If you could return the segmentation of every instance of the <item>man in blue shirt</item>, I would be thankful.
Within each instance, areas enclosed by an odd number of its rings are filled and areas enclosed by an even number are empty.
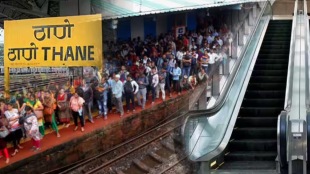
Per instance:
[[[97,102],[99,109],[99,114],[100,116],[104,116],[104,119],[107,119],[108,107],[107,108],[108,94],[109,86],[105,77],[101,79],[101,84],[100,82],[96,88],[96,91],[99,91],[95,94],[98,94],[94,97],[98,97]],[[100,96],[97,96],[98,95]]]
[[[178,64],[176,63],[174,68],[172,69],[170,73],[171,73],[173,82],[173,87],[175,92],[178,92],[178,95],[182,94],[181,93],[180,82],[181,70],[178,66]]]

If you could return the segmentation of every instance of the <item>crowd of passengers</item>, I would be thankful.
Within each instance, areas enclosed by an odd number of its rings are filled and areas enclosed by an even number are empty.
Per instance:
[[[89,123],[94,123],[93,112],[96,107],[99,112],[98,118],[108,119],[109,114],[113,112],[118,113],[121,118],[125,113],[135,112],[137,105],[144,110],[147,99],[154,105],[155,100],[166,100],[167,96],[172,97],[173,92],[180,96],[182,90],[189,90],[194,89],[197,84],[206,82],[211,75],[218,69],[219,65],[227,61],[229,48],[232,36],[225,24],[221,24],[218,26],[213,26],[212,22],[208,21],[203,27],[197,29],[197,32],[186,32],[182,37],[174,38],[172,34],[161,35],[156,39],[148,36],[143,42],[138,38],[116,44],[112,42],[106,42],[104,50],[107,58],[106,68],[102,74],[98,73],[92,79],[85,79],[80,83],[74,85],[69,82],[63,85],[51,81],[49,85],[46,89],[36,90],[32,88],[18,92],[6,99],[0,99],[0,143],[1,157],[5,158],[6,163],[9,163],[9,157],[14,156],[23,148],[20,143],[22,138],[30,138],[33,144],[32,150],[36,152],[40,150],[40,142],[45,134],[45,129],[50,127],[54,130],[57,137],[61,137],[57,126],[62,124],[64,128],[68,128],[72,117],[74,122],[74,132],[79,129],[78,120],[80,123],[80,130],[84,132],[85,120],[87,116]],[[7,143],[12,143],[12,151],[10,155],[7,147]],[[123,101],[125,101],[125,111],[124,110]]]

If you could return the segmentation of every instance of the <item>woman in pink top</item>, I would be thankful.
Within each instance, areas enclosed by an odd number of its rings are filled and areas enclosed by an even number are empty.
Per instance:
[[[85,102],[83,98],[78,95],[77,90],[74,95],[70,98],[70,107],[72,111],[72,115],[74,120],[75,127],[76,126],[74,130],[75,132],[78,128],[78,118],[80,119],[81,125],[81,130],[83,133],[84,129],[85,122],[84,118],[83,113],[83,106],[84,102]]]

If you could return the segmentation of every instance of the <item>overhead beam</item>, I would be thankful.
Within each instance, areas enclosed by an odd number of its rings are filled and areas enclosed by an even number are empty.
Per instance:
[[[8,19],[14,19],[12,16],[12,14],[15,12],[9,9],[3,8],[5,7],[0,7],[0,16],[6,17]]]
[[[0,2],[0,7],[9,8],[9,9],[18,11],[23,13],[32,15],[40,17],[47,17],[50,15],[46,14],[39,12],[29,10],[25,9],[23,9],[9,5],[1,3]]]

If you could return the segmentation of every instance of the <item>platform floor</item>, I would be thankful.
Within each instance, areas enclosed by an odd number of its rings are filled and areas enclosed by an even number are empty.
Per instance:
[[[113,123],[121,121],[124,118],[132,116],[133,112],[128,113],[124,105],[124,115],[121,119],[120,114],[108,113],[108,117],[107,121],[102,118],[96,118],[98,114],[97,112],[93,114],[94,119],[94,123],[90,123],[86,116],[85,131],[81,132],[80,128],[76,131],[74,131],[75,126],[72,122],[69,128],[64,128],[62,125],[58,126],[61,137],[57,138],[55,132],[51,131],[51,129],[47,129],[44,137],[41,142],[41,150],[37,152],[34,152],[29,149],[32,147],[32,141],[27,141],[22,143],[23,149],[20,150],[14,157],[10,157],[10,163],[8,164],[5,163],[5,157],[0,158],[0,169],[7,166],[32,156],[38,153],[41,153],[51,148],[69,141],[73,140],[98,129]],[[162,103],[162,99],[156,99],[154,105],[151,104],[151,96],[146,104],[145,109],[151,108],[151,107]],[[172,98],[166,95],[166,101],[179,96],[177,94],[173,94]],[[136,110],[135,113],[141,112],[142,110],[141,106],[136,106]],[[9,148],[9,154],[13,153],[13,149]],[[9,147],[9,143],[8,146]]]

